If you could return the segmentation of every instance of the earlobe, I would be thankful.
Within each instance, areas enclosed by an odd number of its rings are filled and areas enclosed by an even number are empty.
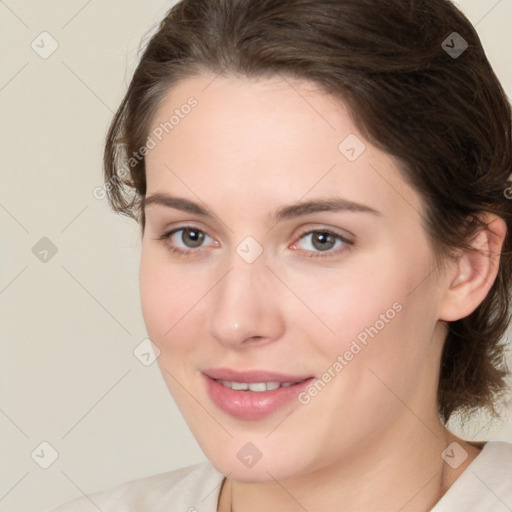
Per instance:
[[[496,215],[485,214],[484,218],[487,228],[481,230],[471,242],[472,248],[468,250],[461,250],[459,256],[453,264],[453,271],[447,274],[447,288],[440,306],[439,319],[445,321],[453,321],[461,319],[471,314],[485,298],[493,284],[497,275],[499,267],[500,255],[507,229],[505,221]]]

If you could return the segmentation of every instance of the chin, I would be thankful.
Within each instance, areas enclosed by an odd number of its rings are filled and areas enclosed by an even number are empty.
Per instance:
[[[249,441],[245,435],[243,439],[236,438],[217,446],[201,446],[205,454],[214,467],[221,473],[233,480],[250,483],[269,482],[276,480],[285,480],[307,471],[305,459],[302,453],[299,461],[294,457],[286,457],[279,445],[275,445],[264,439],[260,441],[254,438],[254,442]]]
[[[211,462],[218,471],[227,476],[232,480],[248,483],[261,483],[285,480],[289,478],[297,476],[298,472],[297,466],[293,464],[288,464],[282,461],[268,461],[264,464],[263,459],[250,468],[245,467],[238,460],[236,464],[231,460],[227,460],[219,461],[211,460]],[[291,469],[293,466],[294,470]]]

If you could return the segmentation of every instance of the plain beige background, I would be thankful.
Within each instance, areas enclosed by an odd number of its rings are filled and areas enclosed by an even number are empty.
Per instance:
[[[0,268],[0,297],[2,342],[0,419],[1,439],[0,512],[42,511],[81,495],[116,486],[122,482],[205,460],[169,395],[156,364],[144,366],[132,351],[146,338],[138,294],[138,228],[134,222],[109,213],[106,200],[97,199],[93,191],[102,184],[101,166],[102,146],[107,126],[125,91],[138,56],[139,45],[174,2],[160,0],[8,1],[0,3],[1,64],[0,73],[0,113],[2,121],[0,161],[3,185],[0,190],[2,257]],[[512,38],[510,27],[512,0],[468,0],[458,2],[477,28],[490,59],[508,94],[512,96]],[[500,439],[512,442],[511,411],[504,411],[504,421],[490,424],[487,417],[478,418],[463,429],[466,439]]]

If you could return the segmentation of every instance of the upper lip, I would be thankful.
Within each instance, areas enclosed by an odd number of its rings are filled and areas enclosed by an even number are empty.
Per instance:
[[[313,377],[310,375],[297,375],[285,374],[261,370],[248,370],[240,371],[227,368],[210,368],[202,370],[205,375],[216,380],[224,380],[232,382],[250,383],[273,382],[283,383],[286,382],[300,382]]]

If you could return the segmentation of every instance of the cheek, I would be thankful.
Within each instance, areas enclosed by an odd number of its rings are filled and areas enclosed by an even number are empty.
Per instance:
[[[172,324],[170,323],[172,319],[168,316],[169,310],[168,298],[166,292],[167,284],[167,280],[163,278],[159,268],[155,263],[154,259],[149,252],[143,248],[141,256],[139,275],[139,285],[142,311],[147,330],[150,337],[157,344],[165,332]],[[172,312],[172,304],[170,309]]]
[[[187,323],[187,312],[196,299],[193,287],[187,286],[184,278],[177,272],[173,271],[171,266],[163,261],[157,251],[152,251],[143,247],[140,263],[139,276],[139,283],[142,311],[144,320],[149,337],[160,351],[157,361],[164,380],[170,392],[180,407],[187,407],[186,401],[182,403],[183,398],[180,392],[183,386],[187,386],[189,375],[186,364],[189,360],[187,353],[192,345],[188,342],[192,334],[190,323]]]
[[[194,377],[197,364],[197,355],[211,349],[211,346],[203,347],[205,336],[204,329],[206,317],[208,313],[208,292],[215,283],[209,271],[191,270],[185,271],[178,265],[170,263],[166,253],[156,248],[143,246],[140,263],[139,284],[143,317],[149,337],[160,350],[160,354],[157,360],[163,375],[172,394],[179,394],[182,387],[173,379],[173,375],[182,386],[188,383]]]
[[[315,274],[294,283],[297,293],[316,315],[296,315],[300,320],[303,329],[316,339],[316,351],[322,358],[326,371],[336,363],[341,363],[330,371],[336,373],[343,366],[344,378],[340,380],[371,387],[376,378],[368,369],[372,369],[401,388],[406,377],[411,378],[427,359],[432,331],[435,325],[436,292],[429,280],[425,280],[432,267],[426,251],[412,259],[412,252],[390,250],[374,255],[359,259],[356,265],[323,275]]]
[[[426,295],[408,294],[408,286],[368,298],[358,307],[347,304],[347,309],[342,313],[338,324],[339,332],[336,344],[330,343],[331,354],[327,369],[337,362],[337,376],[332,391],[332,403],[344,403],[362,422],[365,417],[371,423],[376,417],[389,418],[403,411],[403,402],[410,404],[416,403],[420,389],[430,394],[435,391],[435,376],[440,355],[438,345],[432,342],[431,336],[435,325],[435,312]]]
[[[152,250],[143,246],[141,257],[139,275],[139,283],[142,311],[147,330],[151,339],[161,347],[167,344],[189,309],[200,296],[200,290],[195,286],[191,286],[186,277],[173,269],[172,265],[165,261],[159,251]]]
[[[343,350],[349,342],[359,336],[362,341],[369,336],[368,330],[374,331],[374,326],[380,332],[387,328],[388,324],[395,321],[407,292],[407,280],[400,271],[393,272],[392,259],[388,256],[388,264],[384,264],[381,258],[380,264],[372,257],[354,259],[354,263],[340,264],[339,269],[322,269],[289,276],[290,287],[302,301],[290,299],[295,305],[295,319],[302,323],[306,332],[311,332],[316,328],[318,335],[322,337],[331,350]],[[308,306],[309,311],[305,310],[304,305]]]

